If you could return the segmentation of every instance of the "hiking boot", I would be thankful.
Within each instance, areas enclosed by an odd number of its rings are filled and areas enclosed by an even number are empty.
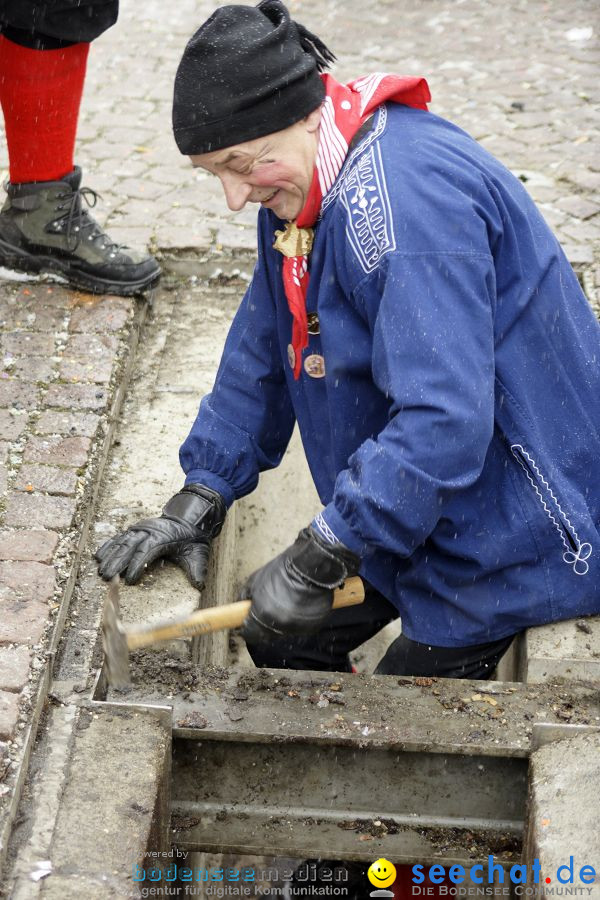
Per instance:
[[[153,257],[114,243],[83,206],[83,199],[91,208],[96,204],[97,194],[89,188],[81,188],[81,168],[75,167],[73,171],[60,180],[6,185],[7,199],[0,213],[0,266],[26,273],[55,274],[64,277],[71,286],[88,292],[133,295],[146,290],[158,280],[161,270]]]

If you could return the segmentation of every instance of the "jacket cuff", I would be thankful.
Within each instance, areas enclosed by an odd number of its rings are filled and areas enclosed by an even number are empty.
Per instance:
[[[354,531],[350,527],[347,522],[339,513],[332,502],[324,509],[320,515],[313,520],[312,527],[320,533],[324,534],[324,528],[329,528],[337,540],[362,559],[369,555],[374,549],[368,544]]]
[[[188,471],[185,480],[185,486],[194,483],[203,485],[219,493],[222,497],[227,508],[231,506],[236,498],[235,493],[231,485],[219,476],[209,471],[198,469]]]

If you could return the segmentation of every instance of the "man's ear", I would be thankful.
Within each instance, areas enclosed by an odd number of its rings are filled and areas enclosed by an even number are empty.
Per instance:
[[[309,114],[305,119],[306,128],[309,133],[315,133],[319,128],[321,120],[321,106],[319,106]]]

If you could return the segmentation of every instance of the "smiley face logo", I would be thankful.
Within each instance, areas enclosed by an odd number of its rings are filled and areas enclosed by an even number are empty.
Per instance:
[[[371,864],[367,873],[368,878],[371,884],[378,888],[386,888],[393,884],[396,878],[396,870],[394,865],[388,860],[384,858],[380,858]]]

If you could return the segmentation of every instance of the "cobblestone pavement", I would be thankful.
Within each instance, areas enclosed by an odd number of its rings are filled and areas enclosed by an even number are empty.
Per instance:
[[[93,297],[68,291],[56,285],[5,286],[0,293],[1,346],[3,367],[0,379],[0,472],[2,497],[0,539],[0,741],[11,741],[24,727],[36,682],[30,677],[43,668],[48,642],[47,628],[57,617],[73,550],[77,546],[94,489],[91,479],[107,427],[107,419],[124,357],[128,354],[132,328],[140,317],[133,300],[116,297]],[[24,702],[19,723],[19,694]]]
[[[584,0],[563,4],[534,0],[513,0],[501,6],[491,0],[429,0],[415,4],[402,0],[380,0],[371,4],[365,19],[361,2],[290,2],[293,15],[317,32],[339,54],[338,77],[346,78],[374,70],[426,75],[433,94],[432,110],[464,127],[522,178],[581,273],[591,301],[600,285],[597,265],[600,249],[600,159],[598,153],[598,18],[595,2]],[[139,303],[118,298],[93,298],[54,286],[0,282],[0,309],[2,364],[0,375],[0,494],[0,742],[14,756],[27,730],[29,708],[50,641],[69,620],[58,621],[71,557],[82,535],[115,396],[123,364],[143,314]],[[191,168],[176,150],[169,127],[173,74],[186,40],[214,6],[202,0],[181,0],[166,7],[163,2],[123,0],[120,22],[93,45],[83,105],[77,159],[84,169],[86,183],[103,195],[97,211],[114,238],[170,255],[253,247],[255,212],[227,213],[217,182]],[[6,767],[0,758],[0,796],[11,791],[2,781]],[[6,147],[1,146],[0,167],[6,169]]]
[[[293,14],[325,39],[338,55],[337,77],[345,78],[371,71],[394,71],[427,76],[433,96],[432,110],[464,127],[512,169],[527,178],[526,185],[567,247],[573,262],[590,262],[591,244],[600,240],[600,158],[596,136],[600,118],[598,89],[600,17],[594,0],[572,0],[567,4],[534,0],[512,0],[500,7],[492,0],[426,0],[415,4],[402,0],[375,0],[363,18],[363,5],[355,0],[325,2],[317,0],[289,3]],[[170,126],[173,75],[185,42],[216,5],[205,0],[180,0],[166,9],[162,0],[122,0],[120,22],[93,44],[82,110],[77,161],[83,166],[86,182],[103,195],[99,210],[116,238],[168,251],[219,245],[253,247],[255,211],[227,215],[217,184],[202,172],[195,173],[174,146]]]

